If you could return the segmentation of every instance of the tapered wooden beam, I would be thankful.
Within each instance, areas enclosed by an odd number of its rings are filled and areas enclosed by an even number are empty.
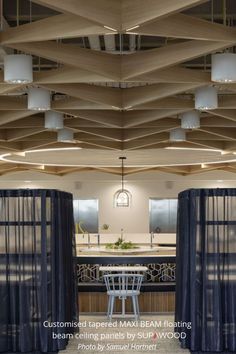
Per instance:
[[[141,87],[137,87],[126,89],[123,96],[123,104],[124,108],[128,108],[139,105],[144,103],[149,102],[166,97],[197,88],[202,84],[185,84],[165,83],[167,84],[162,83],[162,84],[149,85]]]
[[[66,98],[60,100],[54,101],[52,103],[52,109],[55,110],[60,110],[65,112],[68,110],[105,110],[110,110],[112,106],[104,104],[100,104],[95,102],[79,99],[78,99],[71,97],[64,97]]]
[[[122,75],[123,79],[129,79],[136,76],[140,75],[160,69],[166,68],[169,66],[175,65],[188,60],[225,48],[232,46],[232,42],[221,42],[205,41],[193,40],[175,44],[168,45],[163,47],[151,50],[140,52],[125,56],[122,60]]]
[[[50,41],[46,41],[42,42],[24,43],[9,44],[10,47],[29,53],[52,60],[56,62],[62,63],[93,72],[108,78],[115,79],[120,79],[120,69],[121,61],[119,57],[114,55],[109,54],[78,47],[74,45]]]
[[[80,130],[78,131],[89,134],[93,136],[97,136],[110,140],[118,141],[122,141],[122,130],[120,129],[101,128],[82,128],[82,127],[78,129]],[[80,139],[80,136],[77,138]]]
[[[21,110],[19,111],[15,110],[17,111],[2,111],[0,117],[0,125],[2,125],[19,119],[30,116],[37,113],[36,111],[31,111],[29,110],[25,111]]]
[[[122,104],[121,89],[115,89],[107,87],[98,87],[94,85],[82,84],[55,84],[57,85],[50,84],[46,84],[42,86],[52,91],[59,92],[66,94],[70,96],[79,98],[101,104],[104,104],[112,106],[116,108],[122,108]]]
[[[121,25],[121,7],[120,0],[66,0],[32,0],[34,2],[53,9],[60,12],[67,13],[80,16],[91,20],[95,22],[103,25],[110,26],[115,29],[119,29]]]
[[[34,84],[54,84],[73,83],[104,82],[102,81],[108,82],[112,80],[96,73],[86,70],[69,66],[65,66],[60,68],[44,71],[38,72],[34,72]]]
[[[133,129],[126,129],[124,132],[123,137],[123,141],[130,141],[146,137],[147,144],[150,136],[161,133],[165,132],[165,133],[174,128],[176,128],[180,126],[180,122],[179,124],[172,125],[170,128],[164,127],[149,128]]]
[[[143,124],[158,120],[166,117],[175,116],[180,113],[181,113],[186,110],[178,109],[169,109],[164,110],[160,109],[161,110],[155,110],[145,111],[147,110],[138,111],[138,115],[136,111],[132,111],[124,112],[124,127],[127,128],[134,127]]]
[[[212,41],[232,41],[232,43],[235,43],[236,31],[234,28],[222,25],[194,17],[186,15],[179,13],[180,14],[175,14],[151,23],[143,25],[138,28],[134,30],[137,34],[142,35],[156,36],[177,38],[181,38]]]
[[[221,128],[215,127],[213,127],[209,128],[205,127],[200,129],[202,130],[200,131],[206,132],[210,134],[215,135],[218,137],[228,140],[236,140],[236,129],[231,127],[232,128],[225,128],[219,127]]]
[[[104,35],[107,33],[115,33],[112,31],[107,29],[102,26],[78,16],[72,15],[63,14],[61,15],[51,16],[48,18],[8,29],[7,31],[1,33],[1,45],[7,45],[11,43],[18,43],[44,41],[56,39],[67,38],[73,38],[92,35]]]
[[[156,134],[156,135],[152,137],[147,139],[143,138],[141,138],[134,140],[128,141],[123,143],[124,150],[132,150],[148,148],[162,148],[168,145],[169,134],[167,133],[162,133],[160,134]]]
[[[121,128],[123,125],[123,116],[122,112],[112,110],[102,111],[98,111],[94,112],[93,110],[64,110],[64,112],[70,115],[82,118],[86,120],[103,124],[104,126],[117,128]],[[72,126],[73,124],[74,119],[73,119],[68,122],[70,122]]]
[[[167,109],[182,109],[187,111],[188,110],[194,109],[194,102],[192,98],[191,97],[187,97],[181,96],[179,99],[176,95],[175,97],[170,97],[156,100],[142,104],[139,105],[134,107],[134,110],[146,110]]]
[[[27,100],[25,96],[25,95],[17,97],[11,96],[0,96],[0,108],[1,112],[3,109],[4,111],[11,110],[21,110],[26,111],[27,109]]]
[[[24,128],[12,129],[6,131],[6,140],[9,141],[21,140],[25,138],[26,137],[34,135],[39,133],[45,131],[45,128],[43,127],[39,128],[27,128],[29,129]]]
[[[146,73],[138,76],[132,77],[132,81],[154,82],[175,83],[194,83],[211,84],[211,77],[210,73],[198,70],[188,69],[178,66],[170,67],[153,71],[150,73]]]
[[[176,1],[170,0],[145,0],[147,1],[139,0],[134,1],[132,0],[122,0],[122,29],[128,29],[141,24],[147,22],[151,21],[157,18],[162,18],[177,12],[183,11],[185,9],[198,5],[207,1],[208,0],[180,0]]]
[[[230,120],[236,121],[236,110],[232,109],[217,109],[215,110],[207,112],[211,115],[219,116]]]

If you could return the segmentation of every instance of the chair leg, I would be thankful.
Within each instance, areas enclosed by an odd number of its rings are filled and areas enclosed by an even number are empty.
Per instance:
[[[140,319],[140,314],[139,305],[138,296],[135,296],[136,307],[137,311],[138,319]]]
[[[135,296],[132,296],[132,301],[134,314],[136,321],[138,319],[137,308],[136,307],[136,303]]]
[[[111,295],[108,295],[108,304],[107,313],[107,317],[108,319],[110,315],[111,305]]]
[[[111,303],[109,319],[111,320],[112,318],[114,308],[114,304],[115,296],[111,296]]]

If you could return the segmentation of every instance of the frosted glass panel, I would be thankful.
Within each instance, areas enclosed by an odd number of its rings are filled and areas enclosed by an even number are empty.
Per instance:
[[[80,200],[75,200],[73,201],[74,213],[74,217],[76,229],[76,233],[82,233],[82,229],[86,234],[86,232],[93,233],[97,233],[98,231],[98,200],[96,199],[78,199]]]
[[[150,198],[149,201],[149,216],[150,232],[174,233],[176,232],[177,209],[177,199],[168,199],[154,198]]]

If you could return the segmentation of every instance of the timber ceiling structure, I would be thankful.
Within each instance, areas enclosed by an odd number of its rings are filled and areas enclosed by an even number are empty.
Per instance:
[[[125,174],[149,170],[163,171],[185,175],[219,169],[236,173],[235,153],[236,149],[236,83],[216,84],[219,95],[219,108],[213,111],[201,112],[201,128],[187,131],[187,141],[179,143],[169,142],[169,132],[180,126],[179,114],[194,109],[194,89],[212,84],[210,76],[211,64],[211,53],[219,53],[227,49],[234,52],[236,41],[236,1],[232,0],[76,0],[4,0],[2,5],[0,42],[1,41],[0,59],[2,70],[3,56],[7,53],[25,53],[33,55],[34,69],[34,82],[29,85],[15,85],[3,83],[3,70],[0,73],[0,155],[7,154],[7,159],[0,161],[0,174],[16,171],[33,170],[60,175],[76,171],[97,170],[120,174],[118,155],[128,156]],[[52,92],[52,109],[65,114],[64,126],[74,131],[75,143],[57,143],[57,132],[44,129],[44,114],[27,110],[27,91],[30,86],[46,88]],[[83,148],[69,152],[75,159],[64,165],[54,155],[45,160],[45,150],[64,147]],[[24,152],[42,149],[41,159],[28,158],[24,161]],[[185,161],[183,150],[170,150],[169,148],[191,148],[195,152]],[[206,154],[209,149],[219,154],[213,157]],[[194,149],[202,149],[198,157]]]

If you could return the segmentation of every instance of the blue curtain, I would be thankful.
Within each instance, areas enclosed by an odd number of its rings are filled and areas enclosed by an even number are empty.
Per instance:
[[[53,352],[66,348],[67,338],[61,339],[53,339],[53,331],[54,337],[60,333],[71,333],[73,328],[47,327],[50,322],[70,322],[76,319],[76,290],[74,258],[75,253],[73,214],[73,202],[71,194],[54,190],[42,190],[0,190],[0,352]]]
[[[178,333],[182,332],[181,346],[194,352],[203,353],[236,352],[236,189],[191,189],[180,193],[178,200],[177,250],[176,264],[177,268],[176,291],[176,321],[191,322],[191,330],[183,326],[177,328]]]

